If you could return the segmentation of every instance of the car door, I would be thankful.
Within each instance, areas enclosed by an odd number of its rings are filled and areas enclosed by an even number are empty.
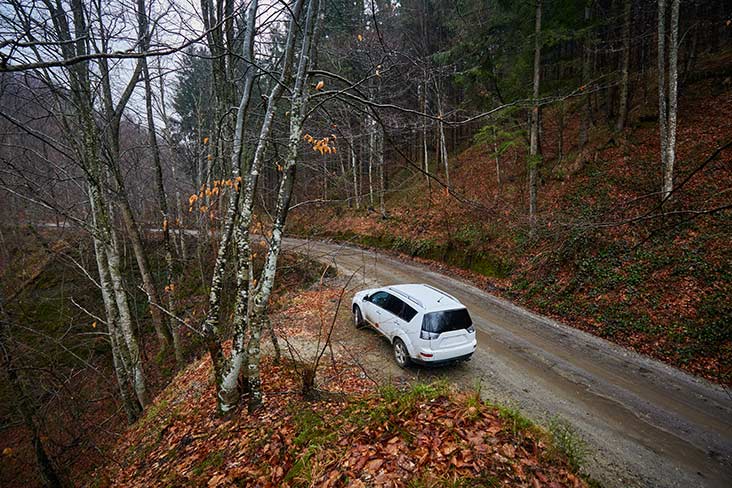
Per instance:
[[[366,320],[376,328],[381,330],[381,325],[388,316],[388,312],[386,312],[385,307],[391,295],[383,291],[379,291],[372,294],[369,298],[368,305],[365,309],[364,313]]]
[[[384,312],[382,312],[382,321],[380,324],[380,328],[383,334],[391,340],[399,328],[401,328],[405,325],[401,317],[405,304],[400,298],[390,294],[389,295],[384,306]]]

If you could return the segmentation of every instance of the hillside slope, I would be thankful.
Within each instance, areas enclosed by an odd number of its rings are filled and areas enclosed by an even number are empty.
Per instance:
[[[558,424],[554,437],[535,427],[514,410],[492,406],[481,401],[479,392],[458,392],[443,382],[393,385],[388,381],[377,387],[359,365],[336,354],[334,361],[328,358],[318,372],[318,389],[306,397],[301,394],[303,363],[288,360],[278,363],[268,356],[263,364],[266,407],[249,416],[244,409],[224,418],[214,415],[215,393],[208,356],[192,363],[160,394],[141,420],[122,435],[110,458],[116,460],[97,472],[90,486],[160,487],[171,486],[332,486],[346,487],[385,486],[401,487],[474,486],[561,486],[580,487],[588,485],[577,473],[583,448],[570,429]],[[272,319],[286,341],[304,354],[304,343],[317,340],[319,320],[333,312],[338,289],[321,288],[287,294],[287,306]]]
[[[732,92],[717,80],[707,80],[685,87],[680,101],[677,156],[676,189],[673,200],[662,208],[658,207],[661,176],[658,130],[652,98],[632,110],[633,125],[621,134],[614,134],[598,120],[585,149],[577,148],[579,119],[569,110],[563,116],[562,155],[559,159],[559,110],[546,109],[543,118],[541,179],[537,236],[528,235],[525,154],[524,142],[516,139],[500,158],[501,184],[497,181],[495,156],[492,144],[475,144],[452,159],[451,182],[456,198],[418,176],[404,177],[387,201],[387,219],[377,213],[338,206],[298,207],[289,228],[292,234],[334,238],[387,249],[452,266],[455,273],[467,275],[488,288],[537,311],[719,383],[732,385],[732,310],[728,298],[732,289],[732,217],[729,190],[732,186],[732,147],[714,154],[717,148],[730,142],[732,122],[727,110],[732,104]]]

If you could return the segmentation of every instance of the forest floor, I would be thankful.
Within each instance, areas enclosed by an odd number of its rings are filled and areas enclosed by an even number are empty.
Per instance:
[[[557,423],[552,434],[534,425],[515,410],[484,403],[478,391],[458,391],[446,381],[423,382],[408,372],[393,377],[391,369],[377,366],[385,360],[375,334],[357,349],[344,349],[341,342],[351,335],[348,302],[342,303],[336,316],[341,289],[327,285],[283,294],[278,301],[284,304],[271,319],[282,342],[283,358],[275,362],[271,344],[263,363],[265,406],[250,416],[245,409],[223,418],[214,415],[215,395],[209,358],[198,359],[178,374],[147,411],[145,417],[129,430],[110,456],[116,460],[97,472],[92,486],[162,487],[167,486],[323,486],[466,487],[471,486],[580,487],[588,484],[577,472],[585,450],[582,444],[566,425]],[[314,366],[319,351],[324,351],[319,364],[315,390],[304,396],[302,392],[304,372]],[[333,330],[334,349],[325,348],[325,338]]]
[[[6,309],[13,321],[11,349],[21,368],[31,368],[39,373],[34,384],[26,382],[35,400],[37,421],[43,426],[44,444],[64,478],[83,481],[104,459],[126,429],[111,362],[111,352],[105,336],[104,313],[98,290],[80,266],[93,269],[93,251],[90,240],[71,227],[63,228],[37,227],[2,228],[4,248],[0,250],[0,282]],[[39,485],[32,448],[28,432],[16,411],[15,396],[0,375],[0,486],[30,488]],[[161,354],[152,327],[145,294],[131,285],[128,289],[131,308],[138,325],[147,386],[152,395],[159,393],[170,381],[177,369],[173,356]],[[176,302],[179,311],[194,327],[203,316],[207,304],[206,281],[212,255],[204,247],[197,260],[192,260],[178,283]],[[318,279],[321,275],[313,273],[313,264],[300,256],[286,253],[281,258],[279,279],[274,294],[275,299],[287,290],[300,289]],[[148,249],[153,271],[160,275],[164,265],[162,243],[150,240]],[[192,359],[202,347],[195,335],[182,330],[187,358]],[[123,266],[129,284],[138,281],[131,254],[126,254]],[[227,280],[224,284],[224,306],[231,307],[233,303],[232,283]]]
[[[451,158],[450,181],[455,198],[433,181],[429,186],[421,175],[391,174],[386,218],[372,208],[366,195],[359,210],[341,205],[303,205],[292,212],[288,230],[292,235],[326,238],[389,251],[438,265],[490,291],[535,311],[723,385],[732,385],[732,264],[732,211],[728,208],[732,174],[732,147],[712,156],[717,148],[730,141],[732,92],[717,80],[706,80],[685,87],[680,100],[675,194],[672,202],[660,209],[658,192],[661,179],[657,122],[653,97],[635,103],[628,128],[620,134],[610,131],[604,121],[596,121],[585,149],[577,147],[579,123],[572,106],[544,111],[542,139],[543,160],[540,171],[538,230],[533,238],[527,230],[525,144],[519,137],[511,142],[499,158],[501,175],[498,183],[493,143],[477,142]],[[634,93],[636,100],[643,99],[644,93]]]

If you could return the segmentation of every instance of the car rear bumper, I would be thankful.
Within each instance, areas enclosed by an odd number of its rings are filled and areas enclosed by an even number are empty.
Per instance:
[[[430,360],[425,360],[429,358],[420,359],[416,358],[411,358],[412,362],[422,365],[429,366],[440,366],[458,362],[470,360],[473,353],[470,353],[465,355],[448,359]]]
[[[472,355],[476,349],[478,342],[474,340],[466,344],[463,344],[459,346],[447,349],[433,350],[426,348],[418,349],[415,355],[412,359],[415,363],[436,365],[449,363],[459,361],[468,360]]]

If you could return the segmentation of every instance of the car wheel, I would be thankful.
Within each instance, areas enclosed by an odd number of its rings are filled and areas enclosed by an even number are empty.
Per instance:
[[[357,329],[363,327],[363,318],[359,307],[358,306],[354,306],[353,311],[353,317],[354,325]]]
[[[408,351],[405,345],[401,339],[397,338],[393,342],[394,357],[396,362],[399,367],[403,368],[407,367],[410,363],[410,359]]]

